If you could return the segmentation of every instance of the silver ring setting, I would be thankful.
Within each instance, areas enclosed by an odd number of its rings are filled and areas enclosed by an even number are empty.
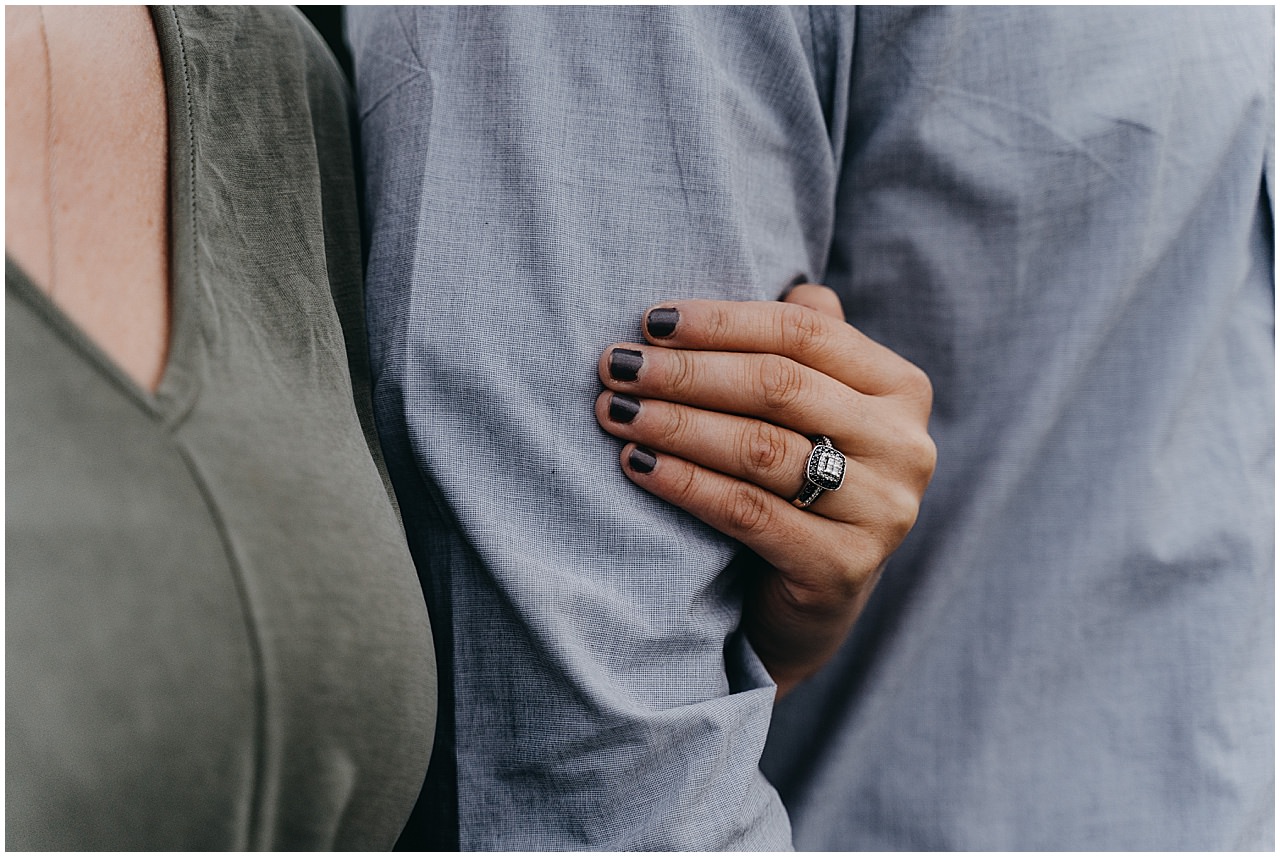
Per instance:
[[[807,508],[825,491],[836,491],[842,486],[846,468],[846,457],[834,447],[827,436],[818,435],[810,438],[814,445],[806,464],[805,471],[806,484],[792,503],[799,508]]]

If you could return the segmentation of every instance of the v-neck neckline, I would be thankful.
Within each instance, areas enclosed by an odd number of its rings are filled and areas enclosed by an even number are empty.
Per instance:
[[[154,393],[136,380],[54,302],[8,254],[5,260],[7,287],[12,287],[89,362],[132,399],[169,427],[179,425],[196,401],[204,375],[205,341],[213,329],[201,322],[202,304],[206,314],[214,309],[206,302],[198,267],[196,199],[194,191],[197,150],[195,146],[188,65],[180,20],[172,7],[149,7],[163,69],[167,115],[169,254],[168,290],[169,330],[165,363]]]

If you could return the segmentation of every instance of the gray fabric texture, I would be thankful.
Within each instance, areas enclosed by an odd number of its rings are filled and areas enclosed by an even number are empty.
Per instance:
[[[169,111],[173,327],[168,365],[154,397],[123,375],[15,266],[6,265],[6,846],[11,849],[160,850],[390,848],[418,794],[432,744],[435,675],[429,624],[400,524],[365,433],[372,425],[363,334],[359,232],[346,84],[314,31],[293,11],[155,7],[153,13],[163,62]]]
[[[442,742],[457,765],[434,768],[427,786],[444,830],[451,795],[462,848],[780,848],[791,835],[774,793],[759,777],[762,729],[773,720],[763,762],[803,849],[1271,849],[1274,805],[1273,240],[1269,186],[1273,147],[1273,12],[1262,8],[687,8],[361,8],[349,12],[372,229],[368,300],[376,415],[410,536],[453,674]],[[627,483],[592,413],[597,355],[610,342],[635,339],[644,308],[677,297],[772,299],[800,275],[838,289],[851,323],[923,367],[934,381],[938,469],[914,532],[890,562],[866,615],[835,662],[771,713],[771,689],[735,636],[740,594],[724,572],[735,545]]]

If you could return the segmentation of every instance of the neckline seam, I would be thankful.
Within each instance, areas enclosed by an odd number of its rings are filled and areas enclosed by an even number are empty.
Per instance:
[[[170,181],[173,185],[179,169],[178,158],[185,154],[185,187],[172,187],[170,193],[170,317],[171,335],[169,359],[156,391],[149,396],[167,428],[174,430],[186,420],[200,396],[201,374],[195,365],[199,362],[198,341],[204,337],[204,329],[196,315],[200,305],[201,272],[199,262],[198,235],[199,217],[196,194],[197,155],[194,128],[195,121],[190,68],[184,29],[176,7],[150,7],[166,81],[166,106],[169,113],[170,145],[168,153]],[[175,135],[175,107],[180,107],[181,137]],[[166,12],[172,31],[159,26]],[[189,259],[184,259],[180,247],[190,253]],[[180,67],[181,77],[173,67],[175,63]],[[185,190],[185,205],[173,204],[182,201]]]

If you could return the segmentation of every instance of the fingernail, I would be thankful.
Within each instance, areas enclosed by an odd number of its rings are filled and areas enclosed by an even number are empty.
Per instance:
[[[611,353],[609,364],[609,371],[612,378],[621,381],[635,381],[638,376],[638,372],[643,363],[643,356],[641,352],[634,350],[618,348]]]
[[[628,462],[631,469],[640,473],[648,473],[652,471],[656,464],[656,456],[648,450],[642,447],[635,447],[628,456]]]
[[[638,399],[623,394],[613,394],[610,400],[609,409],[609,417],[612,421],[620,423],[630,423],[640,411],[641,405]]]
[[[657,308],[650,311],[647,318],[647,330],[650,335],[656,338],[663,338],[671,336],[675,331],[679,318],[679,311],[674,308]]]

